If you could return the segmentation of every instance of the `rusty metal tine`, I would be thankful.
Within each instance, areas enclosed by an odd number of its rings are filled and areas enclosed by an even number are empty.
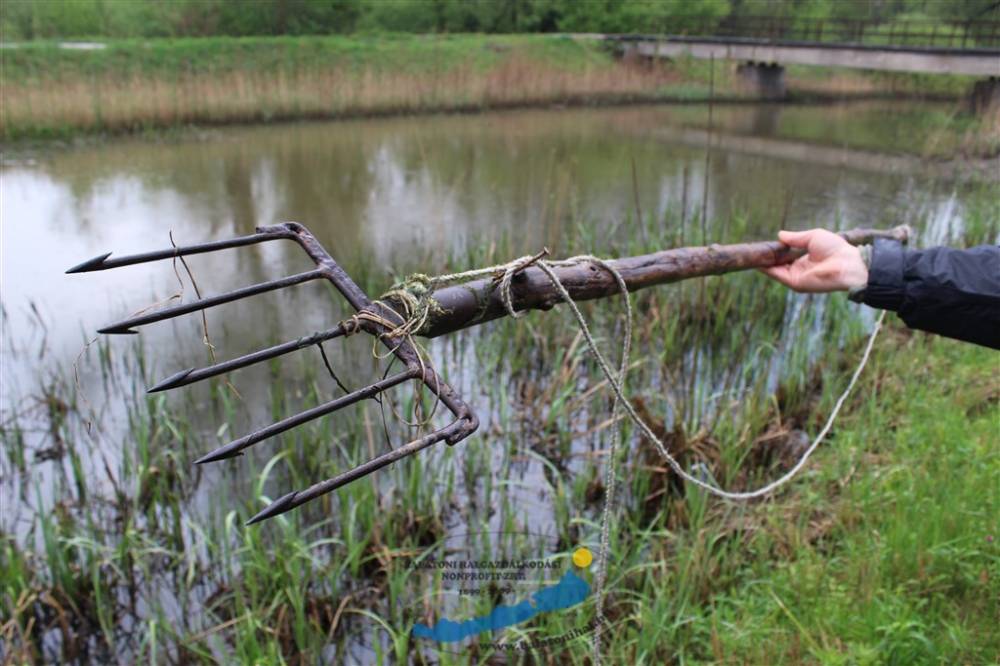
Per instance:
[[[391,328],[380,317],[393,321],[402,318],[392,307],[370,299],[333,258],[306,227],[296,222],[284,222],[277,225],[258,227],[254,235],[108,259],[111,253],[98,256],[69,269],[68,273],[87,272],[243,246],[270,240],[287,239],[296,242],[317,266],[314,270],[254,285],[147,313],[138,314],[100,329],[103,334],[137,333],[133,328],[271,291],[322,278],[328,280],[357,312],[371,312],[373,316],[356,320],[353,328],[375,336],[407,367],[404,371],[259,429],[214,450],[194,462],[200,464],[240,456],[243,450],[259,442],[383,392],[410,379],[418,379],[435,394],[456,419],[447,426],[379,456],[324,482],[318,483],[301,492],[288,493],[248,521],[254,523],[289,510],[441,441],[453,445],[471,435],[478,427],[478,418],[454,390],[440,378],[407,336],[389,336]],[[332,328],[202,368],[191,368],[175,374],[153,385],[147,392],[153,393],[183,386],[270,359],[347,334],[348,326],[343,323]]]
[[[313,261],[325,271],[325,275],[339,292],[344,296],[355,310],[359,312],[373,305],[368,297],[326,250],[316,238],[305,226],[295,222],[285,222],[278,225],[257,228],[261,231],[274,231],[278,233],[287,233],[288,237],[296,241]]]
[[[225,240],[215,241],[108,259],[113,253],[109,252],[81,263],[67,270],[66,274],[105,270],[118,267],[160,260],[164,259],[244,246],[272,240],[285,239],[290,237],[289,232],[276,228],[268,228],[254,234]]]
[[[440,441],[445,440],[460,426],[462,420],[458,419],[443,428],[395,449],[387,452],[328,480],[317,483],[302,491],[294,491],[285,495],[272,503],[250,519],[246,525],[250,525],[277,516],[378,470],[403,458],[414,454]]]
[[[197,369],[193,368],[176,373],[147,389],[147,393],[153,393],[183,386],[241,368],[332,339],[343,336],[346,332],[343,326],[339,325],[331,329],[306,336],[209,366]]]
[[[419,375],[419,371],[410,369],[318,406],[309,409],[265,427],[216,449],[195,461],[196,465],[237,456],[244,449],[256,443],[347,406],[378,394],[387,389]]]
[[[137,333],[132,328],[193,312],[270,291],[325,277],[325,272],[320,268],[276,280],[260,283],[196,301],[167,308],[114,323],[97,331],[103,334],[128,334]]]

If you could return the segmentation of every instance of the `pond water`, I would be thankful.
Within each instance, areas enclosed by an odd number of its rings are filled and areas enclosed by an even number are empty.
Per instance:
[[[84,335],[134,309],[176,292],[176,278],[167,263],[85,275],[64,275],[65,268],[104,251],[119,254],[169,247],[169,232],[179,245],[252,233],[254,226],[292,219],[306,224],[349,271],[365,270],[383,285],[404,269],[438,270],[441,258],[504,239],[512,252],[523,253],[547,245],[558,255],[582,221],[611,231],[632,220],[637,201],[644,216],[659,219],[684,205],[692,218],[707,203],[709,224],[737,214],[770,219],[744,236],[769,239],[777,228],[872,226],[900,224],[899,212],[930,211],[937,236],[961,221],[963,179],[946,165],[900,151],[923,146],[919,108],[882,102],[828,107],[726,106],[714,108],[713,135],[706,134],[707,109],[703,106],[512,112],[241,128],[212,131],[197,139],[166,141],[125,140],[32,156],[6,155],[2,170],[3,268],[6,344],[44,336],[47,350],[43,358],[6,364],[19,383],[72,360]],[[276,299],[280,312],[259,309],[247,302],[214,310],[228,321],[226,348],[243,349],[272,334],[285,339],[330,322],[330,313],[310,299],[325,292],[307,284],[292,298]],[[189,259],[206,293],[287,274],[305,265],[291,248],[262,246]],[[170,339],[169,323],[144,330],[154,344]],[[713,242],[738,242],[722,224],[710,234]]]
[[[720,243],[772,238],[779,228],[919,225],[922,245],[949,240],[964,228],[971,206],[981,206],[981,181],[997,183],[996,163],[973,171],[939,159],[921,159],[920,148],[932,139],[925,118],[948,107],[881,102],[820,107],[794,106],[664,106],[511,112],[228,128],[162,140],[123,139],[65,149],[4,155],[0,209],[2,224],[3,366],[2,399],[5,420],[31,412],[47,386],[73,383],[73,362],[98,328],[179,291],[170,261],[81,275],[64,275],[65,269],[100,253],[130,254],[182,244],[222,239],[253,232],[254,227],[291,219],[307,225],[347,271],[378,291],[408,271],[438,272],[475,267],[462,261],[494,243],[511,257],[549,247],[557,257],[573,249],[608,254],[602,243],[634,237],[637,206],[648,225],[685,224],[675,235],[700,243],[702,206],[708,239]],[[103,457],[114,459],[133,426],[122,396],[178,370],[207,363],[199,317],[142,328],[140,362],[123,361],[117,389],[109,390],[106,372],[93,348],[79,367],[79,387],[98,416]],[[208,311],[209,330],[221,359],[332,326],[347,312],[326,286],[312,283]],[[294,245],[277,243],[193,257],[188,262],[204,295],[302,271],[310,265]],[[1,532],[25,533],[38,488],[46,506],[56,499],[57,462],[37,454],[53,446],[51,430],[23,418],[24,437],[36,460],[26,473],[5,457]],[[245,429],[266,424],[272,418],[271,382],[266,368],[241,372],[232,377],[242,397],[234,418]],[[190,456],[242,433],[218,432],[217,411],[204,405],[203,394],[191,389],[167,403],[206,440],[187,449]],[[345,376],[371,372],[370,349],[358,339],[327,347]],[[226,491],[254,492],[245,480],[196,493],[191,511],[211,512]],[[452,367],[455,383],[476,395],[483,367]],[[123,360],[137,342],[116,336],[102,353]],[[524,493],[522,510],[544,510],[547,501],[533,490]],[[442,341],[431,352],[445,364],[454,350]],[[294,388],[296,365],[278,375]],[[581,249],[578,237],[584,226],[591,245]],[[94,471],[104,462],[93,454],[86,465]],[[533,471],[521,483],[531,490]]]

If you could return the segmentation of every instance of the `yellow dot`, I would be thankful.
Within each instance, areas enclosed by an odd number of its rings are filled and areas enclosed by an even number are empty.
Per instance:
[[[572,558],[573,563],[578,567],[582,568],[586,568],[590,566],[593,560],[593,555],[589,549],[585,547],[580,547],[573,553]]]

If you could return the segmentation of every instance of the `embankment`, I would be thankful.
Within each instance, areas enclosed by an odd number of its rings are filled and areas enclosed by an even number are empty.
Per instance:
[[[739,99],[728,64],[716,63],[711,78],[707,61],[649,63],[616,58],[600,41],[549,35],[489,36],[485,35],[387,36],[338,36],[170,39],[113,41],[76,48],[37,42],[8,45],[1,50],[3,88],[0,139],[59,137],[85,132],[117,133],[194,124],[216,124],[531,106],[665,100],[706,100],[711,79],[716,99]],[[881,84],[855,74],[829,87],[829,94],[869,93]],[[810,94],[824,91],[823,77],[811,76]]]
[[[197,123],[210,124],[450,110],[631,98],[651,99],[663,94],[664,87],[680,82],[675,69],[620,62],[598,44],[553,37],[401,36],[395,37],[225,38],[110,42],[103,48],[89,50],[60,48],[57,44],[31,44],[3,50],[3,110],[0,133],[4,138],[58,136],[84,131],[119,132]]]

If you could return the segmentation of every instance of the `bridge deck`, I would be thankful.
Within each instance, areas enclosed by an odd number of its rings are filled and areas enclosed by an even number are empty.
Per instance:
[[[742,61],[808,65],[905,72],[955,74],[1000,77],[1000,49],[988,48],[953,48],[832,43],[827,42],[783,41],[747,38],[665,36],[661,37],[614,37],[610,39],[620,42],[626,49],[647,57],[675,57],[686,56],[705,59],[729,59]]]

